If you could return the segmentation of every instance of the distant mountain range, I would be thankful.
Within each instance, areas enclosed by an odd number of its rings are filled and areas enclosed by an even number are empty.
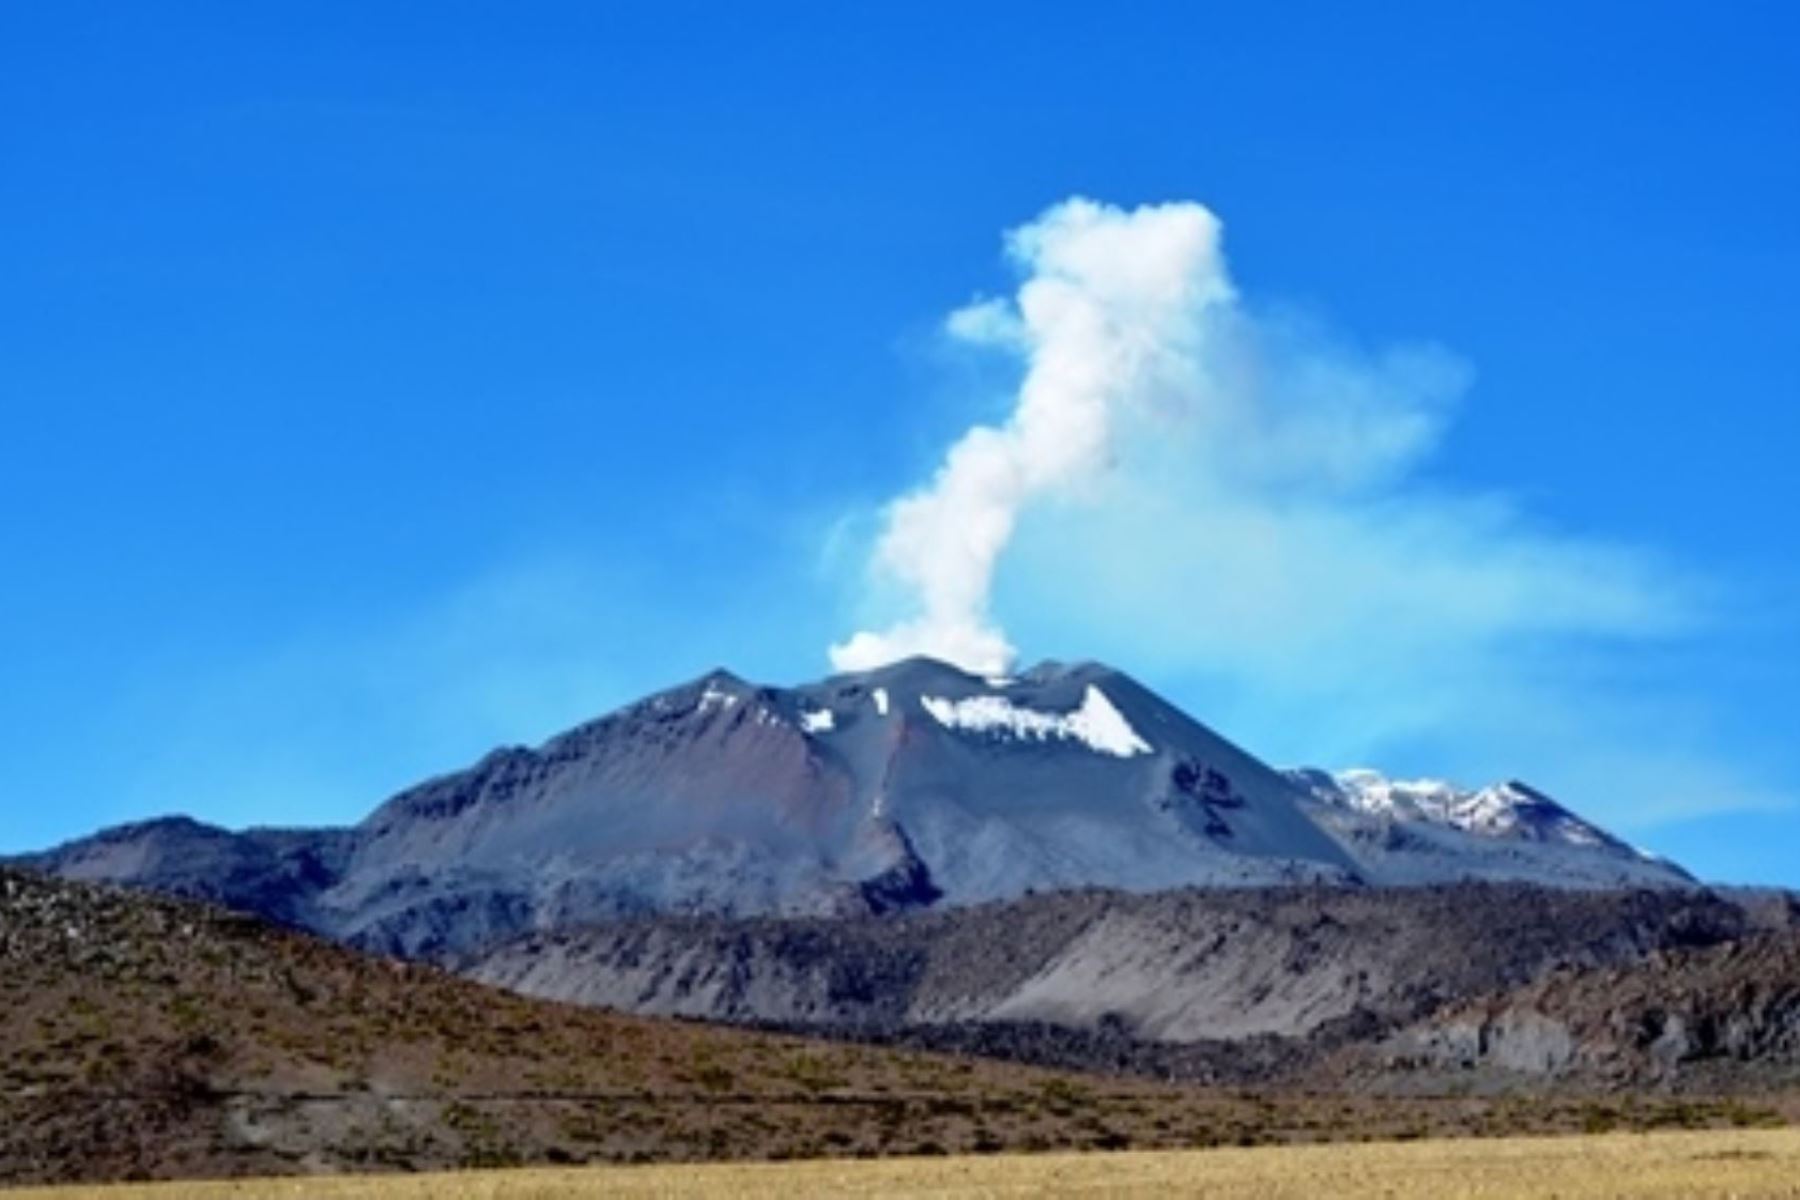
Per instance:
[[[1468,792],[1437,782],[1399,783],[1369,772],[1276,771],[1120,672],[1098,664],[1042,664],[1014,678],[980,678],[934,660],[917,659],[795,688],[760,687],[718,670],[528,748],[499,749],[469,768],[402,791],[353,828],[230,832],[179,817],[120,827],[14,862],[73,879],[116,882],[214,900],[370,949],[412,956],[451,956],[523,933],[638,915],[860,915],[956,906],[1082,886],[1149,892],[1176,887],[1317,884],[1384,887],[1475,880],[1531,882],[1569,888],[1690,887],[1694,881],[1675,865],[1636,850],[1516,781]]]

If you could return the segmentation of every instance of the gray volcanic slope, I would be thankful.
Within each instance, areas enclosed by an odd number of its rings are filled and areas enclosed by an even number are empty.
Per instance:
[[[1608,839],[1573,845],[1438,824],[1414,811],[1366,811],[1265,765],[1118,672],[1095,664],[1045,664],[1014,680],[985,680],[928,659],[790,689],[754,686],[722,671],[645,699],[531,749],[509,748],[395,796],[354,829],[222,831],[180,819],[123,827],[21,861],[66,877],[122,882],[220,901],[374,949],[410,955],[452,954],[518,933],[636,914],[863,914],[1002,899],[1034,891],[1097,885],[1139,892],[1190,885],[1417,884],[1468,878],[1524,879],[1575,887],[1687,886],[1685,874]]]
[[[464,974],[530,995],[651,1014],[819,1028],[876,1036],[927,1025],[1034,1023],[1079,1031],[1113,1027],[1138,1040],[1171,1043],[1324,1035],[1337,1026],[1357,1036],[1413,1020],[1448,1002],[1524,984],[1553,969],[1633,964],[1657,949],[1716,945],[1743,936],[1749,922],[1741,908],[1710,894],[1690,891],[1584,892],[1519,885],[1464,884],[1410,889],[1287,888],[1182,890],[1146,895],[1087,890],[884,920],[646,918],[521,937],[459,963]]]

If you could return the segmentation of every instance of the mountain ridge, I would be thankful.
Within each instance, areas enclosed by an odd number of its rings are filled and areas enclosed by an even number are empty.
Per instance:
[[[636,915],[860,915],[1015,898],[1029,892],[1098,886],[1141,892],[1188,886],[1419,885],[1473,878],[1583,887],[1692,886],[1678,867],[1642,856],[1532,789],[1518,791],[1511,813],[1532,812],[1584,837],[1522,837],[1523,825],[1475,829],[1413,806],[1376,811],[1335,775],[1272,768],[1123,673],[1098,662],[1043,662],[1012,677],[978,677],[936,660],[917,658],[788,688],[754,684],[722,668],[632,702],[529,747],[508,746],[394,794],[354,827],[226,831],[178,817],[120,827],[15,861],[68,877],[125,883],[218,901],[371,949],[409,956],[447,956],[523,932]]]

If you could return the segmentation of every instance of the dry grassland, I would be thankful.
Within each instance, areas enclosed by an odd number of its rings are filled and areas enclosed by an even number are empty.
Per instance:
[[[1554,1196],[1575,1200],[1609,1197],[1800,1197],[1800,1128],[1234,1148],[1193,1151],[823,1161],[773,1164],[723,1164],[465,1172],[433,1175],[320,1178],[36,1189],[5,1193],[7,1200],[220,1200],[255,1197],[330,1200],[570,1200],[579,1197],[647,1197],[686,1196],[783,1200],[860,1195],[1004,1197],[1046,1194],[1316,1200],[1320,1197],[1438,1200]]]

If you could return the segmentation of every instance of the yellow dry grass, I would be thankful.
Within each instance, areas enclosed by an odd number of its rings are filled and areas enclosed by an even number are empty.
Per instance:
[[[1316,1199],[1321,1197],[1444,1200],[1553,1196],[1581,1200],[1609,1197],[1800,1197],[1800,1129],[1780,1129],[1315,1145],[1186,1151],[515,1170],[408,1176],[375,1176],[33,1189],[6,1193],[7,1200],[218,1200],[253,1197],[330,1200],[568,1200],[580,1197],[738,1197],[782,1200],[863,1195],[985,1197],[1052,1195]]]

